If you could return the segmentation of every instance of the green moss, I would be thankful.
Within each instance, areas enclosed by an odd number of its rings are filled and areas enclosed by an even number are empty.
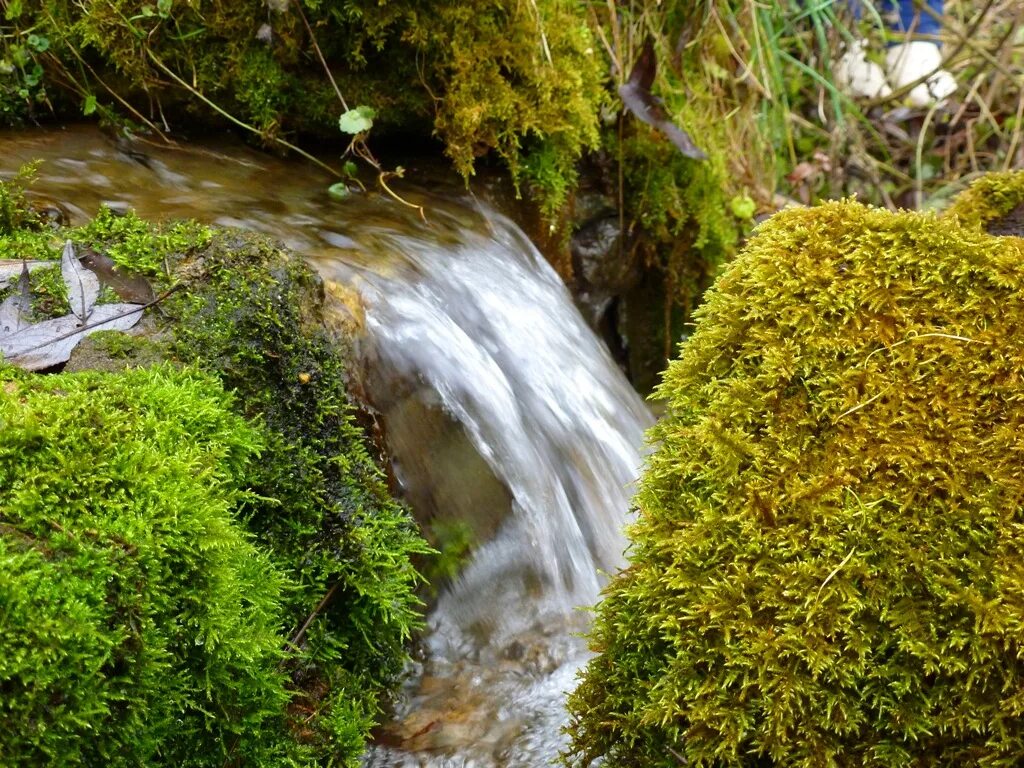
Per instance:
[[[873,210],[851,201],[776,214],[720,277],[700,312],[697,330],[670,366],[660,392],[670,412],[651,434],[656,447],[643,476],[629,568],[615,578],[599,608],[590,644],[598,654],[570,701],[572,745],[564,762],[581,767],[602,754],[612,766],[797,766],[1016,765],[1024,758],[1021,559],[1022,524],[1020,373],[1024,368],[1018,329],[1024,320],[1024,241],[962,228],[951,218]]]
[[[293,633],[315,616],[299,643],[302,651],[288,662],[299,692],[304,732],[322,757],[357,766],[361,748],[344,752],[356,731],[365,739],[379,711],[379,699],[396,679],[406,658],[404,644],[420,620],[413,590],[418,579],[409,557],[427,550],[407,511],[390,498],[381,472],[370,455],[345,391],[345,360],[321,323],[321,284],[309,268],[262,237],[237,233],[220,235],[174,268],[190,285],[166,303],[165,310],[173,319],[178,357],[219,373],[226,385],[237,393],[246,413],[261,422],[268,437],[263,460],[247,479],[257,495],[245,510],[246,522],[293,584],[285,602]],[[355,723],[343,713],[359,713]]]
[[[77,244],[98,250],[110,257],[117,265],[131,273],[166,279],[170,260],[182,254],[204,246],[210,242],[213,232],[207,227],[194,222],[173,222],[156,228],[139,218],[135,212],[130,210],[122,215],[102,206],[95,218],[85,225],[70,232],[71,239]]]
[[[460,173],[471,175],[476,158],[493,150],[518,178],[523,150],[542,145],[558,155],[558,166],[572,176],[572,165],[584,150],[597,144],[597,110],[605,97],[601,84],[606,68],[583,12],[563,0],[540,0],[531,3],[443,2],[426,7],[408,0],[383,4],[372,0],[307,0],[286,5],[283,12],[269,10],[263,0],[234,2],[141,4],[132,0],[49,0],[38,4],[15,3],[6,10],[8,35],[0,39],[0,53],[11,53],[23,31],[34,29],[49,39],[46,77],[56,90],[71,91],[74,108],[105,90],[99,81],[114,82],[120,95],[138,107],[137,120],[156,97],[171,115],[182,106],[210,122],[221,119],[198,96],[202,95],[270,140],[284,133],[310,133],[338,138],[337,121],[343,109],[321,65],[300,13],[306,15],[321,50],[349,105],[367,104],[377,111],[377,130],[414,130],[425,137],[436,131]],[[561,195],[564,183],[544,187],[544,194]],[[170,89],[168,70],[180,78]]]
[[[0,732],[0,753],[10,767],[50,764],[207,766],[282,764],[296,749],[283,717],[287,701],[280,635],[283,579],[233,518],[248,496],[243,477],[263,446],[260,433],[232,412],[232,402],[212,377],[193,371],[160,368],[120,374],[29,376],[4,368],[0,372],[0,598],[4,619],[0,624],[0,684],[4,727]]]
[[[218,231],[185,222],[151,226],[132,213],[120,217],[105,209],[87,226],[52,233],[53,239],[93,247],[126,268],[155,276],[155,282],[176,287],[142,323],[161,326],[157,336],[141,340],[102,331],[81,344],[69,366],[92,366],[119,371],[165,358],[206,372],[198,376],[198,390],[217,382],[213,396],[243,415],[258,440],[259,460],[230,463],[232,488],[248,491],[231,495],[224,508],[241,522],[260,554],[252,556],[251,568],[267,568],[274,589],[275,643],[274,669],[287,684],[254,715],[242,706],[211,704],[206,714],[209,745],[201,748],[202,757],[167,761],[175,765],[225,764],[227,750],[246,765],[274,765],[282,755],[299,764],[358,766],[364,743],[407,658],[405,645],[419,622],[419,603],[413,592],[419,580],[410,558],[429,551],[406,510],[392,499],[347,397],[345,348],[326,329],[322,313],[323,293],[319,278],[302,262],[263,237]],[[204,438],[185,417],[151,449],[199,452]],[[102,443],[80,433],[81,451],[97,450],[92,460],[104,466],[108,458],[125,472],[134,471],[129,445],[124,457],[108,457]],[[33,273],[33,291],[39,301],[56,296],[59,269]],[[258,714],[270,742],[265,756],[241,746]],[[92,390],[119,391],[144,374],[124,373],[125,377],[85,378]],[[167,566],[203,585],[202,580],[170,553]],[[179,468],[171,452],[167,471],[206,480],[208,475]],[[42,515],[62,498],[52,494],[37,498]],[[100,719],[85,724],[101,735],[116,722]],[[196,744],[186,739],[162,751],[176,755]],[[148,758],[129,751],[126,764],[147,764]],[[253,674],[262,674],[261,659],[252,656]],[[133,512],[144,526],[148,507]],[[218,454],[204,460],[215,474]],[[52,735],[54,751],[62,742],[61,730]],[[240,575],[230,587],[248,588]],[[235,600],[230,589],[215,599]],[[232,389],[234,398],[225,398],[219,387]],[[210,597],[211,610],[226,610]],[[138,749],[157,750],[153,740]],[[106,669],[92,670],[103,682]],[[228,689],[216,695],[243,695]],[[57,279],[53,293],[43,289]],[[200,535],[193,545],[207,547]],[[237,652],[250,653],[244,642]]]
[[[0,237],[9,237],[22,230],[37,230],[40,225],[39,219],[29,205],[25,192],[35,175],[38,164],[31,164],[21,167],[13,177],[0,184]]]
[[[992,223],[1006,216],[1024,203],[1024,171],[1011,171],[1007,172],[987,174],[971,184],[969,188],[959,195],[943,214],[957,220],[964,226],[984,230]]]

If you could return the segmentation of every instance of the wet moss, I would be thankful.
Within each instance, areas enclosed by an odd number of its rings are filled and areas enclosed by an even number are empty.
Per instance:
[[[305,650],[290,662],[308,738],[328,756],[337,746],[339,711],[359,713],[358,723],[346,725],[366,735],[378,711],[378,699],[400,672],[405,656],[404,645],[420,619],[413,590],[418,578],[408,558],[427,550],[407,511],[393,501],[354,417],[345,382],[346,360],[322,325],[322,285],[309,268],[262,236],[234,233],[217,235],[209,246],[191,252],[173,269],[189,286],[167,302],[165,310],[173,319],[175,357],[218,372],[227,386],[238,394],[247,414],[263,423],[268,439],[264,462],[249,477],[254,491],[272,501],[251,504],[245,511],[246,522],[294,584],[286,603],[294,632],[315,619],[296,642]],[[343,756],[354,761],[358,753]]]
[[[206,245],[212,240],[212,231],[206,226],[191,221],[172,221],[159,226],[153,226],[139,218],[132,210],[119,214],[106,207],[102,207],[94,218],[84,226],[70,230],[69,237],[79,246],[98,250],[113,260],[117,266],[129,272],[159,279],[163,283],[169,282],[171,259]]]
[[[29,28],[48,39],[46,55],[28,49],[25,55],[46,72],[47,80],[87,111],[123,112],[124,106],[108,99],[103,84],[112,84],[120,96],[138,109],[123,116],[138,121],[156,98],[170,115],[183,108],[214,122],[220,119],[207,102],[212,102],[268,139],[298,132],[339,138],[337,120],[343,109],[318,58],[322,52],[348,105],[367,104],[376,110],[377,131],[412,130],[426,138],[435,131],[459,172],[470,176],[476,159],[487,152],[497,152],[518,179],[522,155],[540,146],[557,156],[557,166],[571,176],[580,153],[597,143],[597,112],[604,99],[604,65],[585,16],[563,0],[541,0],[532,3],[442,2],[425,9],[415,2],[285,2],[270,7],[261,0],[237,2],[139,4],[133,0],[75,2],[51,0],[40,4],[10,3],[1,52],[9,55]],[[169,72],[178,78],[174,87],[167,88]],[[551,195],[561,194],[557,184],[544,190]]]
[[[0,753],[8,767],[64,764],[182,766],[285,765],[300,754],[283,715],[289,698],[281,639],[283,578],[234,517],[248,496],[245,475],[263,447],[261,432],[232,412],[232,400],[213,377],[197,371],[162,367],[125,373],[33,376],[0,365],[0,600],[5,618],[0,624],[0,685],[4,726],[0,731]]]
[[[642,478],[629,567],[614,579],[598,609],[590,644],[597,653],[570,702],[572,743],[565,764],[584,766],[601,755],[610,766],[802,766],[1011,765],[1024,759],[1024,710],[1016,693],[1024,680],[1021,640],[1020,557],[1024,488],[1020,481],[1024,416],[1018,404],[1024,359],[1018,328],[1024,318],[1024,239],[991,236],[952,217],[885,212],[848,201],[780,213],[766,223],[711,289],[694,333],[669,368],[659,392],[670,409],[651,435],[656,447]]]
[[[146,337],[140,340],[115,332],[101,333],[84,342],[71,367],[95,366],[137,377],[129,370],[159,360],[200,372],[199,381],[234,393],[226,402],[259,438],[259,459],[232,466],[234,481],[248,492],[232,496],[230,510],[283,586],[274,596],[276,647],[286,649],[274,661],[285,680],[285,696],[265,699],[265,719],[284,722],[297,763],[356,766],[365,741],[406,659],[405,645],[419,622],[418,579],[410,558],[429,551],[406,510],[389,496],[383,475],[356,420],[346,387],[347,352],[343,341],[327,331],[323,316],[323,291],[318,277],[301,261],[262,236],[213,230],[189,223],[148,224],[131,213],[121,217],[103,209],[87,226],[47,233],[48,238],[94,248],[129,269],[146,272],[162,291],[162,300],[148,313]],[[210,738],[219,739],[217,765],[223,764],[232,742],[215,723]],[[92,379],[94,388],[121,386],[119,376]],[[59,506],[59,497],[47,497],[40,513]],[[0,247],[19,236],[0,236]],[[49,379],[26,377],[26,386]],[[53,653],[66,653],[59,642]],[[229,717],[222,727],[234,728]]]

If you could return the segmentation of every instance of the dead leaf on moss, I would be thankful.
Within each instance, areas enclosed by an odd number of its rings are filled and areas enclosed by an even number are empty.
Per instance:
[[[626,83],[619,87],[618,91],[624,106],[639,119],[664,134],[679,150],[684,156],[697,160],[707,160],[707,155],[698,148],[688,133],[673,123],[657,98],[651,92],[656,72],[656,59],[652,39],[648,37]]]
[[[5,360],[27,370],[40,370],[66,362],[77,345],[85,336],[100,330],[128,330],[138,323],[142,316],[144,305],[130,304],[106,304],[96,306],[92,309],[88,323],[83,323],[73,314],[35,324],[16,332],[0,336],[0,348]]]
[[[68,240],[64,247],[61,262],[61,270],[63,279],[67,288],[68,299],[73,315],[83,322],[88,319],[100,292],[100,282],[97,276],[91,271],[82,266],[77,256],[76,250],[72,241]]]
[[[26,263],[23,263],[20,276],[18,280],[18,290],[0,304],[0,334],[14,333],[29,325],[29,314],[31,307],[31,302],[29,278],[29,271]]]
[[[23,273],[23,268],[27,268],[30,272],[42,268],[51,268],[56,266],[56,262],[50,261],[27,261],[19,259],[0,259],[0,289],[4,288],[11,282],[17,279]]]

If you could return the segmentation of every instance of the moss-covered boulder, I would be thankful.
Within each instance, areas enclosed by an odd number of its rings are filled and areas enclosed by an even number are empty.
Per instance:
[[[606,766],[853,766],[1020,765],[1024,757],[1024,366],[1024,238],[991,236],[955,217],[885,212],[848,201],[781,213],[766,223],[711,290],[696,331],[668,371],[660,391],[670,410],[652,434],[656,447],[643,476],[629,567],[615,578],[598,610],[591,642],[596,653],[570,703],[572,741],[564,763],[579,767],[602,755]]]
[[[982,229],[990,234],[1001,236],[1010,235],[1024,237],[1024,172],[1012,171],[984,175],[957,197],[945,212],[945,216],[958,220],[963,226]]]
[[[234,517],[249,496],[244,477],[264,446],[262,434],[232,411],[231,400],[212,377],[163,367],[120,374],[30,376],[0,368],[0,716],[0,762],[8,766],[73,765],[279,765],[297,750],[284,718],[289,695],[284,674],[282,576]]]
[[[354,766],[407,657],[405,645],[419,622],[418,577],[410,559],[428,550],[409,514],[391,495],[346,389],[347,347],[326,322],[321,280],[301,260],[264,237],[185,223],[149,224],[131,213],[119,216],[105,209],[83,227],[50,230],[34,218],[19,184],[0,185],[0,202],[9,201],[8,230],[0,229],[2,258],[56,258],[67,240],[114,263],[121,279],[148,279],[158,300],[146,313],[144,338],[104,331],[86,340],[87,351],[72,358],[71,366],[101,368],[117,375],[85,379],[95,391],[116,391],[143,375],[130,369],[159,360],[198,375],[197,391],[209,387],[251,434],[254,447],[241,459],[229,453],[223,468],[215,451],[203,461],[235,482],[221,510],[251,552],[249,567],[265,569],[275,654],[271,666],[278,689],[267,694],[251,718],[242,706],[201,705],[209,745],[181,733],[181,744],[148,760],[154,764],[187,765],[217,754],[216,764],[265,765],[278,758],[239,752],[234,734],[261,718],[285,730],[290,758],[301,764]],[[163,427],[161,411],[145,415],[148,430],[170,429],[178,438],[154,441],[152,452],[169,451],[169,466],[178,452],[199,451],[203,434],[189,435],[189,421]],[[125,457],[124,478],[112,484],[102,475],[86,484],[96,506],[106,504],[104,492],[114,493],[111,513],[120,521],[117,503],[150,487],[144,475],[138,492],[130,481],[135,465]],[[36,692],[40,700],[58,701],[65,695],[84,696],[85,675],[65,681],[57,672]],[[40,520],[76,519],[61,493],[47,493],[34,498]],[[87,441],[105,422],[85,420],[80,429],[84,451],[104,468],[103,448]],[[25,391],[64,391],[67,373],[58,378],[29,377],[18,380]],[[46,651],[59,663],[70,663],[75,648],[56,635]],[[0,536],[5,546],[19,546],[18,519],[3,517]],[[82,721],[103,739],[131,738],[106,732],[119,726],[115,720]],[[0,762],[32,761],[29,735],[16,751],[0,752]],[[247,597],[247,570],[228,585],[245,599],[262,600],[257,588]],[[123,700],[150,695],[128,676],[118,694]],[[216,546],[194,524],[182,525],[196,547]],[[53,754],[77,733],[51,731],[46,744]],[[149,646],[129,646],[126,663],[142,663]],[[164,566],[202,582],[170,553]],[[69,462],[67,482],[76,482],[74,471],[89,469],[83,460]],[[37,534],[39,549],[49,551],[54,529]],[[235,592],[203,598],[214,609],[220,599],[233,605]],[[8,440],[31,439],[20,424],[11,426]],[[201,757],[161,762],[163,754],[183,755],[191,748]],[[109,670],[94,665],[89,673],[101,685]],[[66,312],[65,297],[38,310]],[[241,675],[229,691],[240,697],[248,679]],[[40,460],[28,451],[20,460],[31,470]],[[237,653],[249,653],[257,676],[259,661],[243,642]],[[144,527],[149,506],[131,511]],[[50,430],[45,408],[33,417]],[[18,691],[10,706],[21,706],[25,691]],[[32,272],[33,312],[39,287]],[[68,535],[88,536],[72,522]],[[161,615],[159,632],[172,632]],[[106,587],[99,581],[90,588],[100,594]],[[203,677],[202,649],[195,656]]]

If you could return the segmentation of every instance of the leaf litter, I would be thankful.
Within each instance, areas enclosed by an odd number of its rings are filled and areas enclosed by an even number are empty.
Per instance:
[[[64,316],[35,323],[30,322],[31,300],[30,270],[42,266],[54,267],[52,262],[21,262],[17,290],[0,304],[0,352],[5,360],[27,370],[37,371],[67,362],[78,343],[88,335],[99,330],[127,331],[138,323],[149,303],[118,303],[97,305],[101,287],[99,277],[79,257],[71,240],[65,244],[60,264],[62,277],[66,286],[71,312]],[[4,286],[12,280],[10,262],[0,262],[0,279],[7,275]]]

